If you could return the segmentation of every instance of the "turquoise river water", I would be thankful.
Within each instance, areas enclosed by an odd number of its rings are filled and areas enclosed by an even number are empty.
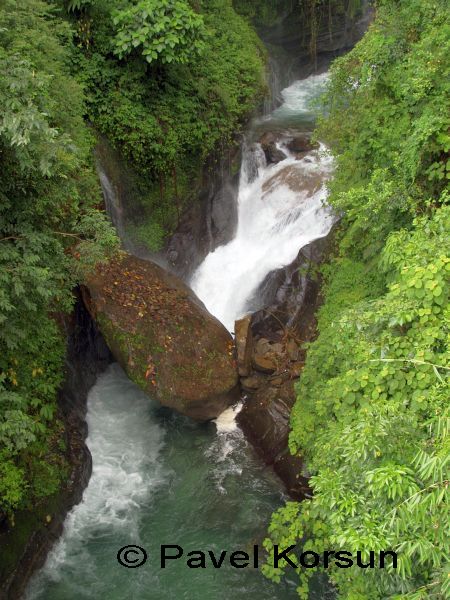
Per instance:
[[[242,598],[252,600],[297,599],[295,574],[279,585],[266,580],[259,570],[253,568],[235,569],[227,561],[219,570],[207,562],[207,568],[189,569],[184,559],[170,561],[165,570],[160,568],[159,554],[161,544],[179,544],[186,552],[198,550],[219,552],[241,550],[249,552],[264,539],[271,514],[286,500],[281,483],[269,468],[263,464],[234,423],[232,413],[223,416],[218,423],[198,424],[158,406],[129,381],[118,365],[112,365],[98,380],[88,398],[88,445],[93,457],[93,473],[81,503],[68,515],[63,535],[51,552],[44,567],[33,577],[26,594],[27,600],[204,600],[231,600]],[[293,260],[300,246],[327,233],[333,221],[323,202],[325,192],[322,188],[308,201],[281,186],[266,195],[267,184],[283,169],[303,169],[309,173],[329,173],[330,160],[313,153],[302,162],[289,155],[278,165],[263,165],[260,148],[256,152],[258,172],[256,181],[241,175],[240,208],[240,225],[234,241],[206,259],[193,279],[193,286],[210,310],[230,328],[235,318],[245,311],[245,302],[270,270]],[[264,129],[281,126],[302,128],[312,120],[308,104],[320,91],[327,76],[316,76],[295,83],[283,92],[284,104],[258,125]],[[134,544],[146,548],[148,561],[139,568],[125,568],[116,561],[119,548]],[[310,600],[319,600],[327,596],[319,585]],[[253,226],[242,226],[247,217]],[[259,220],[249,218],[258,212]]]

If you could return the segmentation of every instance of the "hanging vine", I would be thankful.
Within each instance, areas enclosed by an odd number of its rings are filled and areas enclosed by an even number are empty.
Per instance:
[[[308,48],[311,61],[317,69],[317,46],[319,33],[322,22],[327,18],[328,28],[328,33],[330,41],[333,39],[333,15],[344,14],[346,19],[354,19],[362,7],[363,0],[299,0],[301,22],[305,23],[309,29],[309,37]],[[305,43],[305,34],[307,30],[306,28],[302,30],[303,45]]]

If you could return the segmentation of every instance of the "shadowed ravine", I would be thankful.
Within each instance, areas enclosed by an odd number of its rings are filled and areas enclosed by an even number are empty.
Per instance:
[[[82,503],[75,507],[67,518],[64,534],[50,554],[45,565],[32,581],[25,596],[30,600],[147,598],[154,600],[214,598],[220,600],[242,597],[258,599],[297,598],[295,577],[279,585],[268,582],[257,569],[234,569],[227,563],[220,569],[188,569],[184,560],[175,561],[165,570],[159,569],[159,548],[161,544],[178,544],[186,550],[250,551],[254,544],[262,544],[271,514],[284,500],[280,483],[272,472],[261,463],[228,412],[214,424],[199,425],[158,406],[129,381],[117,365],[113,365],[99,379],[89,396],[87,417],[89,432],[87,442],[93,457],[93,473]],[[235,318],[244,315],[250,299],[255,306],[254,292],[269,272],[292,261],[301,247],[328,233],[334,219],[323,204],[326,194],[324,183],[331,170],[330,158],[323,154],[323,148],[297,154],[287,149],[287,145],[296,132],[311,129],[313,117],[308,107],[311,100],[321,91],[325,76],[315,76],[293,84],[283,95],[285,103],[270,116],[252,125],[245,143],[238,204],[238,227],[234,239],[208,256],[193,276],[192,286],[211,312],[232,331]],[[125,569],[116,562],[117,550],[128,544],[138,544],[147,549],[150,560],[140,569]],[[268,165],[261,146],[256,143],[263,132],[277,130],[277,148],[286,154],[283,161]],[[325,598],[325,592],[319,587],[313,598]]]

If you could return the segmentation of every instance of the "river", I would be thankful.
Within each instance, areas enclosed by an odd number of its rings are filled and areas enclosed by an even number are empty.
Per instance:
[[[261,600],[297,598],[295,576],[279,585],[267,581],[256,568],[234,569],[227,563],[221,568],[189,569],[183,560],[173,561],[164,569],[159,569],[159,548],[161,544],[177,544],[186,550],[249,551],[263,541],[271,513],[286,500],[279,481],[270,469],[264,466],[235,424],[230,411],[215,423],[197,424],[157,405],[128,380],[118,365],[112,365],[99,379],[89,395],[87,420],[89,428],[87,443],[93,458],[93,473],[81,503],[68,514],[63,535],[50,553],[45,565],[32,579],[26,593],[27,600],[123,599],[166,600],[231,600],[242,597]],[[255,291],[269,272],[292,261],[301,247],[314,239],[327,235],[334,219],[323,202],[326,196],[325,181],[331,170],[331,161],[321,148],[298,158],[288,151],[285,144],[294,130],[310,129],[313,121],[310,104],[323,88],[327,75],[318,75],[295,83],[283,92],[283,104],[271,114],[253,123],[244,144],[238,203],[238,226],[234,239],[207,256],[192,278],[192,286],[211,312],[232,331],[235,318],[242,316],[255,301]],[[280,163],[267,165],[263,152],[255,140],[262,132],[281,128],[284,132],[277,143],[286,156]],[[148,550],[148,562],[137,570],[119,566],[116,557],[118,549],[129,544],[137,544]],[[318,599],[326,597],[319,585],[311,597]],[[302,186],[300,180],[315,183]]]

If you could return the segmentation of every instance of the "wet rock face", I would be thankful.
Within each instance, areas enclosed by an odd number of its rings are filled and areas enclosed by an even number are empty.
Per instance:
[[[322,173],[303,171],[298,169],[295,164],[290,164],[280,170],[263,184],[263,200],[266,200],[268,196],[275,191],[281,186],[285,186],[294,192],[299,196],[299,200],[306,200],[312,197],[323,185],[324,181],[324,177]]]
[[[352,15],[343,7],[336,7],[330,16],[328,3],[316,6],[316,18],[317,30],[315,34],[315,46],[319,65],[323,56],[330,55],[334,56],[350,48],[361,38],[371,19],[372,15],[367,2],[363,1],[361,9],[357,14]],[[275,25],[261,28],[260,35],[266,43],[281,47],[288,56],[295,56],[298,65],[311,64],[311,42],[312,30],[309,11],[302,10],[297,2],[292,3],[292,9],[286,11],[282,19]]]
[[[236,145],[229,148],[220,159],[211,156],[202,169],[195,174],[189,198],[179,198],[180,205],[187,207],[183,211],[176,229],[160,252],[153,252],[144,244],[129,233],[135,225],[148,216],[142,208],[142,191],[139,185],[139,179],[131,166],[112,146],[105,136],[99,135],[95,151],[96,165],[103,192],[106,209],[120,237],[124,249],[139,258],[151,260],[171,270],[185,281],[189,280],[192,274],[208,253],[217,247],[228,242],[233,236],[237,225],[237,199],[239,179],[238,166],[240,159],[240,148]]]
[[[259,137],[258,142],[265,153],[266,159],[268,163],[277,163],[286,158],[289,153],[278,147],[284,148],[298,158],[303,158],[309,152],[319,147],[319,144],[311,141],[311,132],[299,133],[291,130],[266,131]]]
[[[189,281],[191,276],[207,255],[219,246],[227,243],[233,238],[237,225],[238,216],[237,201],[239,183],[238,164],[240,160],[239,148],[232,148],[228,155],[221,159],[218,164],[212,162],[204,167],[203,181],[196,200],[189,203],[189,207],[182,215],[178,227],[168,241],[162,254],[171,270],[185,281]]]
[[[310,136],[306,134],[298,135],[295,136],[287,142],[287,147],[292,153],[297,154],[301,154],[306,153],[316,148],[318,148],[318,144],[311,142]]]
[[[282,150],[277,147],[277,143],[281,140],[280,135],[275,132],[269,131],[271,132],[265,132],[259,141],[263,150],[268,164],[273,163],[278,163],[286,158],[286,154]]]
[[[89,311],[98,324],[116,360],[122,365],[128,376],[150,396],[162,404],[196,420],[208,420],[216,417],[238,398],[238,378],[235,360],[233,339],[220,322],[211,315],[193,292],[179,279],[152,262],[141,260],[123,253],[99,268],[88,281],[84,293],[84,299]]]
[[[238,365],[241,370],[241,362],[245,356],[245,376],[241,376],[241,385],[245,395],[244,406],[237,418],[246,435],[266,462],[271,465],[283,481],[291,496],[300,500],[309,495],[308,476],[304,469],[301,457],[291,456],[288,447],[290,413],[296,398],[295,383],[301,374],[305,358],[304,343],[313,339],[316,332],[316,312],[320,304],[320,282],[316,273],[317,266],[322,262],[332,246],[333,235],[317,240],[302,249],[292,264],[269,274],[257,293],[264,306],[250,317],[245,317],[249,322],[245,338],[247,346],[242,345],[238,354]],[[247,371],[249,359],[252,367],[251,372]],[[240,330],[242,321],[236,324]]]
[[[251,316],[247,316],[235,322],[235,339],[238,361],[238,367],[239,375],[243,377],[250,375],[252,371],[252,336],[250,328]]]
[[[279,340],[285,330],[292,330],[300,335],[300,339],[308,340],[314,334],[315,322],[314,315],[319,302],[320,280],[316,273],[317,267],[328,253],[333,243],[333,235],[331,231],[327,237],[316,240],[300,250],[296,259],[289,265],[271,272],[266,277],[255,294],[254,306],[258,302],[259,307],[253,315],[251,326],[253,334],[258,337],[265,337],[272,341]],[[288,347],[293,352],[291,341]]]

